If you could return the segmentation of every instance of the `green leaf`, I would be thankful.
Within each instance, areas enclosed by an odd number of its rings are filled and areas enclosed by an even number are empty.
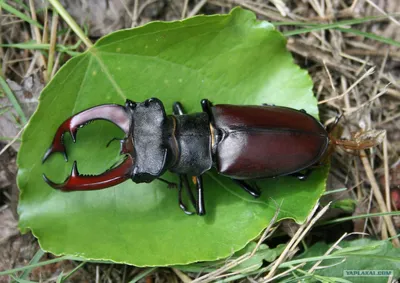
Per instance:
[[[389,241],[377,241],[365,238],[352,241],[342,241],[339,245],[342,249],[334,251],[331,256],[339,255],[344,257],[344,259],[333,259],[323,260],[319,266],[330,266],[326,268],[317,269],[314,274],[321,276],[332,277],[343,277],[355,283],[360,282],[388,282],[388,276],[354,276],[344,277],[344,271],[347,270],[373,271],[382,270],[393,270],[393,278],[398,278],[400,275],[400,248],[394,248]],[[305,259],[323,255],[328,250],[330,246],[324,243],[320,242],[310,248],[304,253],[295,259]],[[308,270],[316,263],[312,262],[301,268],[304,270]]]
[[[61,155],[54,156],[42,166],[41,159],[51,141],[58,126],[68,117],[86,108],[105,103],[123,104],[127,98],[140,102],[151,97],[160,97],[170,114],[173,101],[180,101],[188,112],[201,112],[200,99],[207,98],[216,104],[253,104],[271,103],[305,110],[316,118],[318,114],[316,100],[312,92],[312,82],[308,74],[293,63],[293,59],[285,47],[286,40],[270,23],[257,21],[253,13],[237,8],[227,15],[201,16],[169,23],[156,22],[137,28],[113,33],[99,40],[94,47],[70,60],[58,73],[43,91],[38,108],[24,133],[18,160],[19,169],[18,182],[21,191],[19,207],[20,220],[19,227],[24,231],[31,229],[43,249],[58,255],[67,254],[89,259],[106,260],[142,266],[154,266],[192,263],[198,261],[209,261],[224,258],[241,249],[268,225],[278,205],[282,204],[278,219],[292,218],[301,224],[324,191],[328,166],[322,166],[313,172],[307,181],[301,182],[292,177],[270,179],[257,183],[263,190],[262,198],[254,199],[227,178],[220,176],[213,170],[204,175],[207,216],[186,216],[178,206],[177,191],[168,189],[159,181],[139,185],[129,181],[117,186],[100,191],[65,193],[51,189],[42,179],[42,172],[57,182],[62,182],[70,172],[74,160],[78,160],[78,168],[82,174],[99,174],[121,159],[117,142],[105,147],[108,141],[114,137],[123,137],[123,133],[109,122],[100,121],[90,124],[79,131],[75,145],[68,134],[64,138],[70,161],[66,164]],[[171,181],[178,181],[174,174],[167,173],[163,177]]]

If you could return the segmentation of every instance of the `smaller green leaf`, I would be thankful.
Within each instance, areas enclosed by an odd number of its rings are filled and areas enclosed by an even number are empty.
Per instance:
[[[347,212],[352,212],[354,211],[356,206],[356,202],[352,199],[342,199],[344,200],[339,200],[334,202],[331,207],[334,208],[338,208],[343,210]]]
[[[250,258],[237,266],[231,269],[231,271],[242,271],[242,270],[246,273],[257,270],[263,265],[263,261],[272,262],[282,253],[286,246],[287,245],[281,244],[275,248],[271,249],[265,244],[261,244],[258,249],[256,253]],[[252,253],[256,246],[256,242],[250,242],[244,249],[234,254],[234,258],[237,258],[247,253]]]
[[[233,267],[230,271],[237,271],[246,273],[254,271],[259,269],[263,265],[263,261],[272,262],[281,254],[286,246],[283,244],[279,245],[275,248],[271,249],[265,244],[261,244],[258,248],[257,252],[251,257],[237,266]],[[252,253],[256,247],[257,243],[253,241],[248,244],[241,250],[235,253],[227,259],[215,261],[205,262],[196,263],[183,266],[175,266],[175,268],[189,272],[196,272],[205,271],[210,272],[216,270],[220,268],[229,262],[236,260],[247,253]]]
[[[346,270],[374,271],[381,270],[393,270],[393,278],[396,278],[400,276],[400,249],[396,248],[388,241],[377,241],[365,238],[352,241],[343,241],[338,245],[342,248],[330,254],[334,257],[338,255],[344,256],[345,260],[341,263],[342,259],[333,259],[323,260],[319,266],[319,267],[328,266],[325,268],[317,269],[314,274],[321,276],[332,277],[343,277]],[[310,248],[295,259],[305,259],[324,255],[326,251],[331,247],[328,244],[320,242]],[[356,283],[359,282],[387,282],[388,277],[382,276],[355,276],[344,278]],[[308,270],[316,263],[310,262],[301,269]]]

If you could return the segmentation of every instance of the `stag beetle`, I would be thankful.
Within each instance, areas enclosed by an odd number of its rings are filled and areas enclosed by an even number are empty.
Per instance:
[[[329,144],[329,134],[321,123],[304,111],[270,105],[254,106],[242,106],[222,104],[213,106],[206,98],[201,101],[203,112],[184,115],[183,106],[177,101],[173,106],[173,115],[167,115],[161,100],[152,98],[140,103],[127,100],[125,106],[113,104],[106,104],[87,109],[65,120],[58,129],[51,145],[43,157],[43,163],[53,152],[62,152],[67,161],[66,149],[63,144],[63,134],[69,131],[75,143],[78,129],[91,121],[101,119],[110,121],[124,131],[126,137],[120,141],[121,145],[120,153],[126,157],[121,163],[100,175],[94,176],[79,175],[75,160],[71,175],[61,184],[56,184],[43,175],[44,180],[52,187],[64,191],[79,191],[104,189],[118,184],[130,179],[136,183],[151,182],[158,179],[172,185],[174,184],[159,177],[167,170],[177,174],[179,178],[178,188],[180,208],[186,213],[190,214],[182,200],[182,192],[183,186],[198,215],[205,215],[204,195],[202,175],[214,166],[218,173],[230,178],[253,197],[260,197],[260,192],[258,188],[249,184],[246,180],[292,175],[302,179],[306,177],[312,166],[318,164],[326,152]],[[188,176],[192,176],[196,186],[195,195],[190,188]]]

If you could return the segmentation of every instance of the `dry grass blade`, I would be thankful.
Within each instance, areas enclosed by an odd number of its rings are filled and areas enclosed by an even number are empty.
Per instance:
[[[137,25],[138,13],[138,2],[139,2],[138,0],[134,0],[134,5],[132,15],[132,22],[131,27],[135,27]]]
[[[195,7],[190,12],[188,15],[188,17],[191,17],[197,14],[207,2],[207,0],[201,0],[201,1],[197,3]]]
[[[265,9],[258,8],[255,4],[255,3],[251,1],[235,0],[228,0],[231,2],[237,5],[239,5],[253,11],[258,14],[262,15],[268,18],[268,19],[272,19],[274,20],[287,22],[289,20],[288,19],[284,17],[279,13]]]
[[[400,22],[398,21],[393,17],[387,13],[376,4],[370,0],[366,0],[367,3],[373,7],[378,11],[390,19],[391,21],[395,23],[395,24],[400,26]]]
[[[256,253],[260,246],[267,238],[268,233],[271,231],[272,227],[275,223],[280,211],[280,207],[282,206],[277,206],[277,208],[274,214],[274,215],[266,229],[264,231],[251,254],[252,257],[255,253]]]
[[[379,208],[382,212],[386,213],[388,212],[387,207],[384,200],[375,177],[373,171],[369,162],[366,154],[365,151],[361,151],[361,160],[363,164],[373,192],[376,200],[377,200],[379,207]],[[392,237],[396,237],[392,240],[394,246],[396,247],[400,247],[400,243],[398,238],[397,237],[397,233],[392,220],[390,216],[388,215],[383,215],[384,219],[386,223],[389,233]]]
[[[340,99],[344,97],[352,90],[363,80],[367,77],[373,74],[375,69],[374,67],[373,67],[369,69],[354,83],[343,93],[338,96],[332,97],[318,102],[318,104],[322,104],[333,101],[334,100]]]
[[[25,125],[12,140],[5,146],[3,148],[0,152],[0,156],[14,143],[16,142],[19,137],[23,132],[27,124],[25,124]]]
[[[274,276],[274,277],[261,281],[261,283],[266,283],[271,282],[279,278],[283,277],[287,275],[293,271],[298,269],[306,265],[306,263],[302,263],[300,264],[299,264],[290,268],[287,270]]]
[[[286,17],[288,14],[289,9],[288,8],[285,3],[281,0],[271,0],[271,1],[278,10],[283,17]]]
[[[188,276],[178,269],[174,268],[172,268],[172,271],[181,279],[183,283],[187,283],[192,282],[192,279]]]
[[[232,273],[227,274],[223,276],[220,275],[223,274],[223,273],[235,267],[249,259],[253,257],[264,240],[266,239],[267,235],[271,230],[279,214],[280,209],[279,205],[275,211],[274,215],[269,224],[258,241],[256,246],[252,252],[251,253],[247,253],[241,256],[233,261],[228,263],[220,268],[214,271],[209,273],[194,280],[193,283],[202,283],[211,282],[218,278],[220,278],[226,276],[232,275]]]
[[[38,53],[39,59],[39,63],[43,69],[43,75],[46,81],[48,80],[47,73],[45,69],[46,63],[46,61],[44,55],[40,53]],[[30,9],[31,15],[33,21],[37,22],[37,18],[35,6],[33,0],[29,0]],[[36,42],[39,44],[42,44],[41,37],[42,39],[41,34],[39,29],[36,25],[32,27],[35,35]]]
[[[250,253],[246,253],[235,260],[214,271],[207,274],[194,280],[193,279],[193,283],[205,283],[214,281],[216,277],[229,270],[238,265],[242,263],[250,258]]]
[[[353,109],[349,108],[345,109],[345,115],[349,115],[353,113],[358,111],[364,107],[370,105],[373,101],[377,99],[383,95],[387,93],[387,89],[385,87],[385,89],[377,94],[366,102],[357,107]]]
[[[188,5],[189,0],[184,0],[183,8],[182,11],[181,15],[181,19],[184,19],[186,16]]]
[[[269,279],[273,277],[280,264],[284,262],[288,256],[289,252],[293,252],[296,247],[306,234],[320,217],[327,211],[330,206],[330,203],[326,206],[313,218],[315,212],[319,206],[318,202],[310,213],[305,223],[301,225],[295,234],[287,245],[285,249],[276,261],[274,262],[270,271],[263,279]]]
[[[53,13],[51,29],[50,42],[50,47],[49,52],[48,61],[47,72],[50,80],[53,76],[53,71],[55,52],[56,48],[57,36],[58,16],[58,14],[59,13],[55,12]]]
[[[385,135],[385,137],[383,141],[383,145],[384,163],[384,182],[385,186],[386,204],[388,212],[391,212],[391,198],[390,193],[389,174],[389,169],[388,146],[387,135]]]
[[[368,235],[365,233],[359,233],[353,232],[355,233],[349,233],[351,234],[345,233],[325,252],[323,256],[326,256],[330,254],[334,249],[338,247],[339,243],[344,239],[349,236],[352,235],[358,234],[359,235]],[[321,264],[322,260],[318,261],[317,261],[308,272],[311,273],[313,273],[318,267]]]
[[[53,6],[54,8],[61,16],[67,23],[71,28],[85,44],[88,48],[92,47],[93,45],[92,43],[79,26],[71,16],[60,3],[58,0],[49,0],[49,1]]]

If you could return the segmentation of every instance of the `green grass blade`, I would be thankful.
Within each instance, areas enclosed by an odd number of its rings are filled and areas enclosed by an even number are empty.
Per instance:
[[[0,0],[0,6],[5,10],[11,13],[17,17],[25,21],[42,29],[43,29],[43,26],[39,23],[36,21],[35,21],[26,15],[19,11],[13,7],[4,2],[4,0]]]
[[[328,195],[336,193],[343,192],[347,190],[347,188],[339,188],[341,189],[337,189],[324,192],[323,196],[324,195]]]
[[[71,16],[65,9],[58,0],[49,0],[49,1],[57,12],[61,15],[61,16],[71,28],[84,43],[89,48],[93,46],[93,44],[79,26]]]
[[[149,268],[145,270],[133,278],[129,283],[134,283],[138,282],[141,279],[152,273],[156,268],[157,270],[157,267],[151,267],[153,268]]]
[[[328,25],[336,25],[340,26],[347,25],[352,25],[364,23],[373,21],[380,20],[387,18],[386,16],[373,16],[369,17],[366,17],[340,21],[332,23],[323,23],[303,22],[270,22],[275,26],[311,26],[320,27]]]
[[[310,279],[314,277],[309,275],[298,276],[294,276],[292,271],[292,277],[285,279],[284,279],[281,281],[278,282],[283,283],[289,283],[296,282],[294,283],[301,282],[314,282],[310,280],[308,281],[305,279]]]
[[[49,50],[50,46],[50,44],[38,44],[33,41],[27,41],[29,42],[20,43],[4,44],[0,44],[0,47],[6,47],[22,49],[27,50]],[[79,45],[76,44],[72,46],[66,46],[58,44],[57,46],[56,44],[56,50],[59,52],[64,52],[73,57],[74,56],[81,54],[81,52],[74,51],[72,50],[76,49]]]
[[[35,264],[39,262],[40,258],[41,259],[45,252],[41,249],[39,248],[35,255],[34,256],[29,263],[29,265]],[[26,279],[32,270],[33,268],[29,269],[27,269],[23,271],[23,273],[18,277],[21,279]]]
[[[56,283],[60,283],[63,282],[63,271],[61,271],[61,272],[58,276],[56,282]]]
[[[1,116],[6,113],[10,110],[10,107],[5,107],[5,108],[0,110],[0,116]]]
[[[88,262],[84,261],[79,264],[79,265],[69,272],[62,277],[60,282],[62,282],[66,280],[70,277],[84,265]]]
[[[12,276],[10,276],[14,281],[11,282],[26,283],[39,283],[37,282],[28,280],[19,278]]]
[[[276,26],[286,26],[290,25],[297,26],[310,26],[295,30],[283,32],[284,36],[290,36],[316,31],[331,29],[335,29],[344,32],[355,34],[387,44],[395,46],[400,47],[400,42],[392,39],[380,36],[371,33],[363,32],[355,29],[347,28],[342,27],[345,26],[349,26],[368,22],[376,20],[380,20],[386,18],[386,16],[381,16],[377,17],[368,17],[357,19],[340,21],[335,23],[323,24],[312,23],[296,22],[278,22],[272,23]]]
[[[36,41],[27,41],[29,42],[20,43],[2,44],[0,44],[0,47],[6,47],[22,49],[31,50],[48,50],[49,48],[49,44],[38,44],[34,42]]]
[[[387,44],[395,46],[400,47],[400,42],[392,39],[390,38],[380,36],[372,33],[364,32],[355,29],[347,28],[343,28],[337,27],[339,28],[335,28],[335,29],[343,32],[350,33],[358,35],[374,40]]]
[[[11,141],[15,139],[11,137],[0,137],[0,141]],[[19,138],[15,140],[18,142],[21,142],[21,138]]]
[[[400,211],[395,211],[391,212],[387,212],[375,213],[364,214],[353,216],[339,218],[323,222],[317,224],[316,226],[326,225],[330,224],[339,223],[351,220],[357,219],[374,217],[388,215],[392,216],[396,215],[400,215]]]
[[[63,256],[58,258],[45,261],[39,262],[38,263],[25,266],[4,271],[2,271],[0,272],[0,276],[4,275],[8,275],[16,273],[16,272],[25,271],[26,269],[30,269],[38,267],[43,266],[50,264],[59,262],[65,260],[81,260],[78,258],[67,256]]]
[[[20,105],[15,96],[11,90],[7,83],[1,75],[0,77],[0,86],[2,87],[8,98],[12,104],[15,110],[19,116],[21,120],[24,125],[27,123],[27,119]]]
[[[289,36],[301,34],[310,32],[315,31],[331,29],[338,28],[345,26],[350,26],[352,25],[364,23],[376,20],[380,20],[386,18],[385,16],[381,16],[377,17],[368,17],[357,19],[348,20],[340,21],[333,23],[326,24],[306,23],[297,22],[295,25],[309,26],[309,27],[283,32],[284,36]],[[281,24],[278,23],[273,23],[277,26]],[[290,24],[285,22],[286,23],[280,25],[287,25]]]
[[[22,2],[24,1],[18,0],[14,0],[14,2],[18,4],[24,9],[28,11],[29,11],[29,7]]]

